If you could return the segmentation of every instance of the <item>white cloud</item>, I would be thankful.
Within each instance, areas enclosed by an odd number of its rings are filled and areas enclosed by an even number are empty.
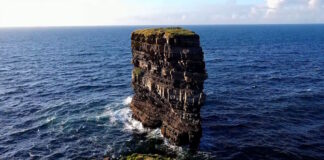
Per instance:
[[[312,9],[316,8],[320,6],[320,0],[309,0],[308,4],[311,9]]]
[[[266,2],[267,8],[266,17],[269,16],[277,11],[285,1],[286,0],[267,0]]]
[[[322,3],[321,5],[321,0],[267,0],[267,1],[266,5],[267,9],[264,19],[266,19],[263,21],[270,23],[323,23],[324,21],[324,11],[320,9],[324,9]]]
[[[236,24],[293,23],[324,23],[324,13],[323,0],[265,0],[253,3],[238,3],[238,0],[218,1],[211,1],[179,0],[171,4],[165,1],[136,0],[0,0],[0,26],[58,26],[81,25],[148,25],[157,24],[162,25],[195,24]]]
[[[266,3],[268,8],[275,9],[276,9],[282,4],[284,4],[282,3],[286,1],[284,0],[267,0]]]

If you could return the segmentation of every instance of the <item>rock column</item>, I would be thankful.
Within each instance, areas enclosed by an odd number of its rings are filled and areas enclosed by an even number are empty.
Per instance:
[[[133,112],[133,117],[141,122],[146,127],[155,128],[160,127],[162,134],[172,142],[178,145],[193,144],[198,144],[202,133],[201,128],[200,109],[204,102],[205,98],[203,91],[203,85],[207,75],[205,69],[204,55],[200,45],[199,36],[191,31],[180,28],[159,28],[157,29],[147,29],[134,31],[131,36],[131,43],[134,68],[132,74],[132,84],[135,93],[130,106]]]

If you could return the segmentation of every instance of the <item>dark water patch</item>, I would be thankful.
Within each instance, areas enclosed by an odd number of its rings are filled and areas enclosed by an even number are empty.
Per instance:
[[[285,151],[280,148],[261,146],[253,146],[249,147],[244,147],[238,154],[234,154],[233,157],[230,158],[235,159],[251,159],[248,157],[253,157],[253,159],[294,159],[304,159],[304,158],[288,151]]]

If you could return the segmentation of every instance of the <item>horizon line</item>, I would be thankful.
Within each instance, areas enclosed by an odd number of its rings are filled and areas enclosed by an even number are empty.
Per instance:
[[[102,25],[57,25],[39,26],[0,26],[0,29],[13,28],[60,28],[79,27],[122,27],[141,26],[238,26],[243,25],[241,26],[256,25],[324,25],[324,23],[251,23],[233,24],[227,24],[223,23],[225,24],[136,24],[132,25],[124,24],[120,24]]]

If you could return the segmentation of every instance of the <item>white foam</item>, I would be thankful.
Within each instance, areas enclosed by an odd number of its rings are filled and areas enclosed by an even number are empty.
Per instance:
[[[145,129],[141,122],[138,121],[132,118],[131,117],[131,116],[125,121],[124,126],[124,131],[136,131],[142,133],[142,132],[146,132],[147,129]]]
[[[163,136],[161,132],[161,129],[159,128],[155,129],[148,130],[147,138],[153,138],[155,139],[159,138],[163,138]]]
[[[109,119],[109,125],[120,125],[120,123],[123,127],[123,131],[129,132],[148,133],[147,136],[149,138],[162,138],[161,130],[159,128],[155,129],[153,129],[145,128],[140,121],[138,121],[132,118],[132,112],[129,106],[127,106],[131,103],[132,99],[132,96],[129,96],[120,102],[108,104],[104,107],[106,108],[104,112],[96,117],[97,121],[98,120],[102,117],[108,117]]]
[[[123,104],[125,105],[129,105],[131,103],[132,99],[131,95],[130,97],[129,95],[125,100],[124,98]]]
[[[122,101],[123,102],[109,104],[104,107],[106,108],[105,111],[103,113],[96,117],[97,120],[101,118],[102,117],[107,117],[109,118],[109,122],[111,125],[115,125],[122,124],[123,126],[123,131],[131,132],[135,131],[140,132],[146,132],[147,129],[144,128],[141,122],[138,121],[132,118],[132,114],[131,110],[128,105],[131,103],[132,97],[133,96],[129,96]]]
[[[177,146],[173,144],[172,144],[166,139],[164,139],[164,145],[168,146],[168,147],[174,151],[176,151],[178,153],[182,153],[183,152],[183,148],[181,146]]]
[[[110,110],[105,114],[109,115],[110,121],[111,124],[115,125],[119,124],[117,123],[123,124],[123,130],[126,131],[130,132],[134,131],[141,132],[145,132],[146,129],[143,127],[142,123],[132,118],[132,113],[129,107],[125,107],[120,109],[114,110]]]
[[[96,117],[97,120],[101,119],[99,118],[107,117],[111,117],[114,113],[113,114],[114,109],[118,107],[118,104],[114,103],[112,104],[108,104],[103,108],[105,108],[104,112],[97,116]]]
[[[110,121],[111,124],[117,124],[118,122],[122,122],[121,123],[127,120],[128,115],[130,111],[130,109],[126,108],[116,109],[111,106],[108,106],[107,104],[107,108],[101,115],[97,116],[97,118],[106,117],[108,117]]]
[[[51,122],[56,119],[56,116],[50,116],[52,117],[48,117],[46,120],[47,123]]]

